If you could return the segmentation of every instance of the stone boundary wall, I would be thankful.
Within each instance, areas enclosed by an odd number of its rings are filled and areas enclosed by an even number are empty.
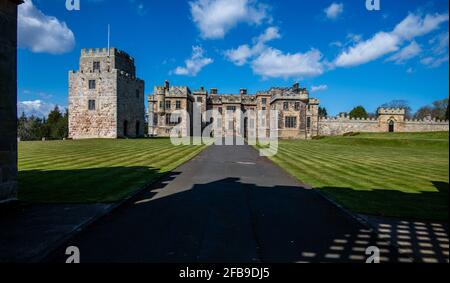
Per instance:
[[[449,121],[431,120],[406,120],[403,124],[403,129],[398,130],[400,131],[409,132],[424,132],[445,131],[449,131]]]
[[[329,136],[342,135],[346,133],[353,132],[380,132],[380,128],[378,119],[354,119],[338,117],[333,117],[329,118],[319,118],[319,135],[324,136]]]
[[[328,118],[319,118],[319,135],[324,136],[331,136],[342,135],[351,132],[388,132],[388,123],[382,120],[373,118],[365,119],[353,119],[342,117],[332,117]],[[399,121],[395,123],[395,132],[426,132],[445,131],[449,131],[449,121],[429,120],[405,120],[403,121]]]

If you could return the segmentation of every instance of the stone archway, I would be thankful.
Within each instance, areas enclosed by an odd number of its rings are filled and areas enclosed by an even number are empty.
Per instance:
[[[390,120],[388,123],[388,131],[391,133],[395,132],[395,122],[394,120]]]

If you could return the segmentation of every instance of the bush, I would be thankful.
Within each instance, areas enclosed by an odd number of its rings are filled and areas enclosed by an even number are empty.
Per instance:
[[[347,132],[349,133],[344,133],[343,136],[345,137],[349,137],[361,135],[360,134],[359,132]]]
[[[325,136],[316,136],[312,137],[312,140],[320,140],[325,138]]]

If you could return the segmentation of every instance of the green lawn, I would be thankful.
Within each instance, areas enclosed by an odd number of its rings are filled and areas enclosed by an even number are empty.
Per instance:
[[[135,140],[91,140],[69,141],[23,142],[19,142],[19,199],[26,202],[112,202],[121,200],[147,183],[153,181],[174,169],[200,152],[205,147],[199,146],[173,146],[169,139],[137,139]]]
[[[280,141],[279,152],[272,160],[303,182],[311,185],[330,196],[345,207],[355,212],[378,215],[404,217],[418,219],[448,220],[449,209],[449,137],[448,133],[387,133],[385,134],[362,134],[351,137],[329,137],[319,140],[297,141]]]

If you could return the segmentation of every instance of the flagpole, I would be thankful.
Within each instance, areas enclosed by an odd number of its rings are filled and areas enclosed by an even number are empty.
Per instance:
[[[108,56],[110,56],[110,24],[108,24]]]

